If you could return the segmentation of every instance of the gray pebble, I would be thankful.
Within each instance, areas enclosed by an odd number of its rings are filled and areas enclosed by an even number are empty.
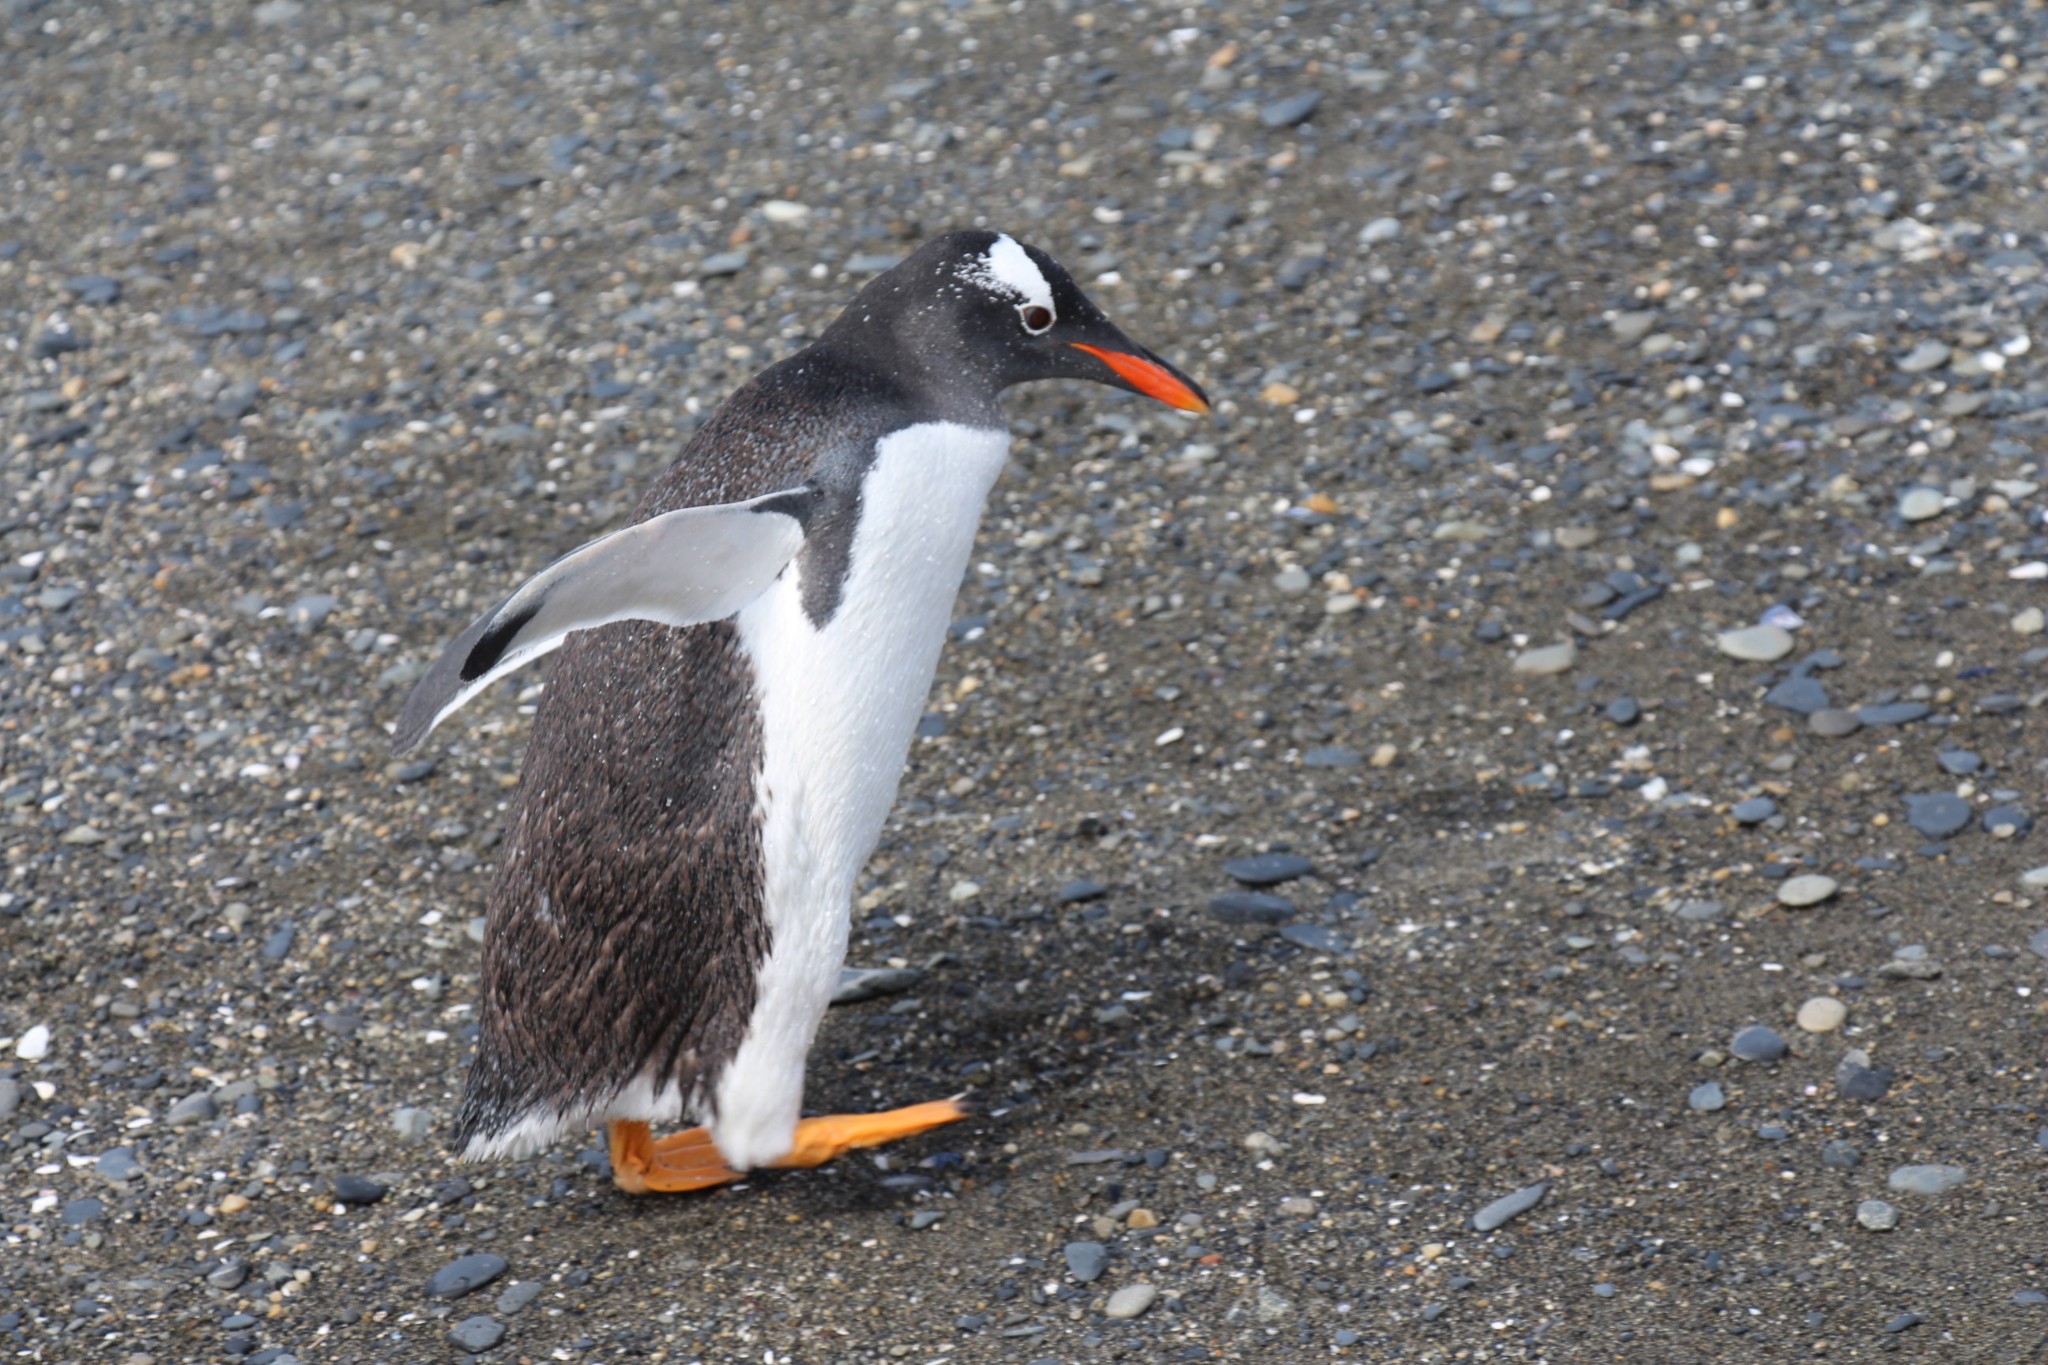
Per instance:
[[[1897,1226],[1899,1215],[1896,1207],[1882,1200],[1871,1199],[1860,1202],[1856,1210],[1856,1221],[1860,1226],[1873,1231],[1889,1231]]]
[[[232,1259],[222,1263],[206,1274],[205,1279],[210,1286],[223,1290],[232,1290],[237,1288],[247,1280],[251,1269],[247,1262],[239,1259]]]
[[[830,1004],[843,1005],[902,993],[915,987],[924,977],[923,971],[915,968],[862,968],[842,967]]]
[[[1917,1164],[1898,1167],[1890,1173],[1887,1183],[1891,1189],[1905,1193],[1933,1196],[1946,1193],[1960,1185],[1966,1178],[1965,1168],[1944,1164]]]
[[[1896,1335],[1918,1325],[1924,1321],[1921,1315],[1911,1312],[1906,1312],[1893,1317],[1884,1324],[1882,1330],[1886,1335]]]
[[[1291,853],[1268,853],[1227,861],[1224,868],[1226,874],[1243,885],[1254,887],[1264,887],[1281,883],[1308,875],[1314,870],[1310,859]]]
[[[508,1315],[515,1314],[534,1301],[544,1289],[540,1282],[522,1281],[510,1284],[499,1294],[494,1305],[497,1312]]]
[[[68,1226],[78,1227],[94,1221],[104,1216],[105,1206],[101,1199],[85,1197],[68,1201],[58,1210],[61,1221]]]
[[[1951,355],[1951,348],[1942,342],[1931,340],[1924,340],[1915,345],[1898,363],[1898,367],[1902,372],[1910,374],[1922,373],[1938,368],[1947,362]],[[1913,492],[1933,491],[1917,489]]]
[[[1333,956],[1347,955],[1351,950],[1351,944],[1345,936],[1327,926],[1316,924],[1289,924],[1281,927],[1281,939],[1313,952]]]
[[[1548,1189],[1548,1182],[1539,1182],[1516,1191],[1489,1204],[1473,1215],[1472,1224],[1475,1230],[1481,1233],[1491,1232],[1515,1217],[1537,1206],[1544,1198]]]
[[[915,1212],[906,1220],[906,1226],[911,1231],[922,1231],[928,1229],[943,1220],[945,1214],[943,1210],[926,1209]]]
[[[1397,219],[1390,217],[1379,217],[1370,221],[1359,231],[1358,238],[1360,245],[1369,247],[1398,240],[1402,233],[1402,227]]]
[[[1315,113],[1321,102],[1320,92],[1307,91],[1268,102],[1260,107],[1259,116],[1261,123],[1269,129],[1294,127],[1309,120]]]
[[[1740,1030],[1731,1041],[1729,1050],[1735,1056],[1746,1061],[1769,1062],[1778,1060],[1787,1052],[1787,1045],[1784,1039],[1768,1026],[1753,1025]]]
[[[392,1114],[393,1127],[403,1140],[415,1142],[424,1139],[430,1131],[432,1119],[428,1110],[412,1106],[402,1106]]]
[[[10,1077],[0,1077],[0,1121],[10,1117],[18,1110],[21,1101],[22,1089],[19,1082]]]
[[[1808,718],[1808,727],[1811,732],[1822,737],[1837,738],[1851,735],[1862,728],[1862,722],[1854,712],[1843,709],[1828,708],[1812,712]]]
[[[735,275],[745,270],[750,262],[750,253],[742,249],[714,254],[705,258],[698,268],[700,278],[715,278]]]
[[[1716,1112],[1724,1108],[1727,1102],[1724,1090],[1717,1082],[1708,1081],[1697,1086],[1689,1093],[1688,1105],[1697,1112]]]
[[[1853,1169],[1860,1165],[1862,1158],[1860,1150],[1853,1144],[1841,1139],[1832,1139],[1822,1145],[1821,1156],[1823,1164],[1833,1169],[1846,1170]]]
[[[1766,796],[1757,796],[1738,803],[1731,809],[1731,815],[1741,825],[1755,825],[1769,819],[1778,813],[1778,808],[1774,800]]]
[[[335,1176],[332,1181],[335,1198],[340,1204],[357,1206],[373,1204],[382,1200],[388,1193],[388,1186],[370,1177],[344,1174]]]
[[[1930,838],[1947,838],[1970,824],[1972,812],[1968,802],[1951,792],[1906,796],[1907,821],[1914,830]]]
[[[488,1315],[477,1314],[463,1319],[450,1330],[449,1337],[457,1345],[468,1352],[477,1353],[488,1350],[498,1344],[504,1338],[506,1330],[503,1324]]]
[[[165,1116],[165,1122],[173,1128],[208,1122],[217,1116],[217,1104],[210,1093],[202,1091],[184,1097],[171,1106]]]
[[[1326,746],[1308,750],[1302,754],[1302,766],[1312,768],[1339,768],[1359,766],[1362,761],[1357,753],[1339,746]]]
[[[1063,1254],[1070,1273],[1082,1283],[1090,1283],[1099,1278],[1108,1265],[1108,1251],[1102,1243],[1093,1241],[1077,1241],[1066,1244]]]
[[[458,1298],[488,1285],[504,1274],[508,1264],[505,1258],[494,1254],[480,1253],[460,1257],[434,1273],[426,1285],[429,1297],[449,1299]]]
[[[1212,898],[1208,908],[1212,916],[1226,923],[1235,924],[1263,923],[1277,925],[1296,916],[1297,908],[1292,901],[1280,896],[1263,892],[1228,892]]]
[[[1982,817],[1982,827],[1997,838],[2016,838],[2029,833],[2033,826],[2032,818],[2022,807],[2008,803],[2001,803],[1985,810]]]
[[[101,1177],[117,1184],[128,1181],[141,1173],[141,1166],[133,1146],[120,1146],[108,1150],[100,1155],[95,1163],[95,1172]]]

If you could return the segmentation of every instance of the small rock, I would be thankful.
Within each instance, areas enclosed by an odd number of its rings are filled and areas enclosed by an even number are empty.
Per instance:
[[[1262,892],[1228,892],[1212,898],[1208,908],[1212,916],[1226,923],[1235,924],[1261,923],[1277,925],[1296,916],[1297,907],[1284,897]]]
[[[1224,868],[1226,874],[1243,885],[1253,887],[1265,887],[1282,883],[1308,875],[1314,870],[1310,859],[1291,853],[1268,853],[1227,861]]]
[[[1916,1164],[1895,1168],[1888,1177],[1888,1186],[1895,1191],[1920,1195],[1935,1196],[1949,1192],[1964,1182],[1967,1173],[1963,1167],[1945,1164]]]
[[[1767,1026],[1753,1025],[1740,1030],[1732,1039],[1729,1050],[1735,1056],[1746,1061],[1769,1062],[1779,1060],[1787,1050],[1787,1044],[1783,1038]]]
[[[493,1282],[506,1271],[508,1263],[502,1256],[486,1253],[461,1256],[434,1273],[428,1282],[426,1292],[431,1298],[450,1299],[462,1297]]]
[[[2030,832],[2033,826],[2032,817],[2021,807],[2008,803],[2002,803],[1984,810],[1981,821],[1983,828],[1995,838],[2008,839],[2020,837]]]
[[[1796,1018],[1797,1025],[1807,1032],[1816,1034],[1830,1032],[1840,1028],[1846,1020],[1847,1008],[1840,999],[1828,996],[1817,996],[1809,999],[1800,1006]]]
[[[1276,589],[1285,595],[1294,596],[1305,594],[1313,584],[1306,571],[1298,567],[1288,567],[1276,574],[1273,581]]]
[[[843,1005],[902,993],[915,987],[924,978],[924,972],[915,968],[863,968],[843,967],[840,972],[838,984],[830,1001],[831,1005]]]
[[[142,1168],[133,1146],[122,1146],[110,1149],[100,1155],[95,1162],[95,1172],[101,1177],[117,1184],[124,1183],[140,1174]]]
[[[223,1290],[234,1290],[246,1281],[250,1272],[250,1268],[247,1262],[239,1259],[232,1259],[222,1263],[206,1274],[205,1279],[210,1286]]]
[[[1789,907],[1802,908],[1821,903],[1838,893],[1838,884],[1833,878],[1817,874],[1802,874],[1788,879],[1780,884],[1777,894],[1778,903]]]
[[[31,1027],[19,1036],[15,1043],[14,1050],[16,1057],[26,1061],[40,1061],[47,1057],[51,1048],[52,1034],[48,1025],[37,1024]]]
[[[1731,815],[1739,824],[1746,825],[1759,824],[1777,814],[1778,808],[1774,800],[1766,796],[1757,796],[1738,803],[1731,809]]]
[[[2048,613],[2044,613],[2043,608],[2030,606],[2014,613],[2008,622],[2011,632],[2022,635],[2033,635],[2043,633],[2044,629],[2048,629]]]
[[[1368,247],[1395,241],[1402,235],[1402,226],[1396,218],[1382,216],[1369,221],[1358,233],[1359,245]]]
[[[1134,1319],[1145,1313],[1157,1300],[1159,1293],[1158,1287],[1150,1283],[1140,1282],[1122,1286],[1111,1295],[1104,1309],[1105,1316],[1111,1319]]]
[[[1914,374],[1923,373],[1938,368],[1948,362],[1952,353],[1949,345],[1933,340],[1924,340],[1917,344],[1898,363],[1898,367],[1903,373]]]
[[[1688,1097],[1688,1105],[1697,1112],[1716,1112],[1724,1108],[1727,1102],[1724,1090],[1718,1083],[1709,1081],[1695,1087]]]
[[[1307,121],[1316,113],[1321,101],[1320,92],[1308,91],[1275,100],[1262,105],[1259,110],[1260,122],[1269,129],[1292,128]]]
[[[1512,667],[1513,673],[1529,676],[1550,676],[1562,673],[1574,666],[1579,655],[1575,643],[1567,642],[1526,650],[1514,657]]]
[[[1070,1273],[1082,1283],[1090,1283],[1099,1278],[1107,1267],[1109,1258],[1107,1250],[1102,1243],[1093,1241],[1077,1241],[1066,1244],[1063,1254]]]
[[[1897,1226],[1899,1219],[1898,1209],[1891,1204],[1881,1200],[1872,1199],[1860,1202],[1857,1207],[1855,1217],[1860,1226],[1873,1231],[1889,1231]]]
[[[1908,795],[1905,799],[1907,807],[1907,822],[1916,831],[1930,838],[1946,838],[1965,828],[1971,822],[1972,812],[1968,802],[1952,793],[1943,792],[1921,795]]]
[[[463,1319],[450,1330],[449,1337],[457,1345],[470,1353],[479,1353],[490,1349],[502,1340],[506,1332],[504,1325],[488,1315],[478,1314]]]
[[[1866,1065],[1845,1063],[1837,1068],[1836,1083],[1838,1092],[1843,1098],[1862,1103],[1874,1103],[1886,1097],[1894,1072],[1889,1068],[1873,1068]]]
[[[1518,1190],[1489,1204],[1473,1215],[1472,1224],[1475,1230],[1481,1233],[1488,1233],[1498,1228],[1513,1218],[1537,1206],[1547,1194],[1548,1182],[1540,1182]]]
[[[1826,708],[1810,714],[1808,718],[1809,731],[1819,736],[1833,738],[1845,737],[1862,729],[1862,721],[1854,712],[1844,709]]]
[[[524,1281],[511,1283],[498,1296],[494,1305],[497,1312],[508,1315],[515,1314],[532,1302],[542,1293],[543,1285],[539,1282]]]
[[[1862,1159],[1860,1150],[1852,1144],[1844,1140],[1835,1139],[1824,1143],[1820,1154],[1823,1164],[1833,1169],[1846,1170],[1854,1169],[1860,1165]]]
[[[369,1205],[381,1201],[388,1193],[388,1186],[366,1176],[344,1174],[333,1177],[333,1191],[337,1201],[345,1205]]]
[[[1342,768],[1359,766],[1363,760],[1357,753],[1339,746],[1326,746],[1307,750],[1302,755],[1302,766],[1312,768]]]
[[[1294,1310],[1294,1304],[1270,1286],[1262,1285],[1257,1291],[1254,1311],[1258,1322],[1269,1323],[1279,1321],[1290,1315]]]
[[[717,278],[735,275],[745,270],[750,262],[750,254],[742,249],[714,254],[705,258],[698,268],[700,278]]]
[[[1633,697],[1623,696],[1608,703],[1604,710],[1605,717],[1614,725],[1626,727],[1634,725],[1641,717],[1641,706]]]
[[[1921,1315],[1911,1312],[1897,1315],[1886,1322],[1881,1329],[1885,1335],[1895,1335],[1911,1329],[1924,1321]]]
[[[403,1106],[392,1113],[392,1126],[403,1140],[413,1143],[422,1140],[429,1134],[432,1120],[431,1115],[426,1109],[410,1106]]]
[[[1776,625],[1758,625],[1724,632],[1717,637],[1716,647],[1724,655],[1743,661],[1767,663],[1779,661],[1793,650],[1795,642],[1790,632]]]
[[[1109,889],[1105,884],[1092,879],[1082,878],[1070,882],[1061,887],[1054,897],[1056,904],[1076,904],[1096,900],[1106,895]]]

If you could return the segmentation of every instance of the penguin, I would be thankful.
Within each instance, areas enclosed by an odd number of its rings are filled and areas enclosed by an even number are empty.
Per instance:
[[[806,1057],[844,963],[853,888],[891,807],[988,495],[1006,461],[1010,438],[998,397],[1013,385],[1051,379],[1089,379],[1203,414],[1209,402],[1195,380],[1127,338],[1046,252],[995,231],[960,231],[936,238],[866,285],[813,345],[763,371],[726,398],[644,495],[626,526],[567,553],[482,615],[448,645],[406,699],[393,736],[402,754],[483,688],[548,652],[559,654],[537,713],[490,894],[482,956],[479,1039],[454,1127],[458,1153],[471,1160],[525,1156],[569,1134],[606,1125],[615,1182],[628,1193],[709,1189],[761,1168],[806,1168],[967,1116],[962,1096],[871,1114],[802,1116]],[[696,1124],[657,1140],[652,1127]]]

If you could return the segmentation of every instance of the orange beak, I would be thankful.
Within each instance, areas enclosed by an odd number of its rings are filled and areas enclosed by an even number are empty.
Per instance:
[[[1206,413],[1211,410],[1206,397],[1191,383],[1158,362],[1128,353],[1113,351],[1079,342],[1069,342],[1074,348],[1095,356],[1140,393],[1183,411]]]

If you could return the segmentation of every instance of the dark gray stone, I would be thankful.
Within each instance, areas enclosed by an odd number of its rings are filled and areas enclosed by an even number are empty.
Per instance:
[[[1753,1025],[1740,1030],[1731,1041],[1729,1050],[1735,1056],[1746,1061],[1767,1062],[1776,1061],[1787,1052],[1787,1044],[1783,1038],[1767,1026]]]
[[[1070,1272],[1081,1283],[1091,1283],[1100,1277],[1108,1265],[1109,1257],[1107,1250],[1102,1243],[1093,1241],[1077,1241],[1066,1244],[1063,1255]]]
[[[1472,1224],[1475,1230],[1481,1233],[1491,1232],[1517,1216],[1537,1206],[1544,1198],[1548,1189],[1548,1182],[1540,1182],[1523,1188],[1492,1202],[1473,1215]]]
[[[1952,793],[1933,793],[1906,797],[1908,823],[1916,831],[1930,838],[1947,838],[1969,825],[1972,813],[1968,802]]]
[[[1755,825],[1769,819],[1778,813],[1778,808],[1774,800],[1766,796],[1751,797],[1736,804],[1731,811],[1733,818],[1739,823],[1745,825]]]
[[[505,1258],[494,1254],[480,1253],[460,1257],[434,1273],[426,1285],[429,1297],[444,1299],[458,1298],[488,1285],[504,1273],[508,1264]]]
[[[478,1314],[463,1319],[450,1330],[449,1337],[457,1345],[472,1354],[488,1350],[498,1344],[504,1338],[506,1330],[503,1324],[488,1315]]]
[[[1277,925],[1295,917],[1298,909],[1293,902],[1283,897],[1263,892],[1228,892],[1212,898],[1208,908],[1212,916],[1226,923],[1237,924],[1259,923]]]
[[[1226,861],[1224,872],[1241,884],[1252,887],[1264,887],[1278,884],[1308,875],[1314,870],[1310,859],[1291,853],[1268,853]]]
[[[384,1184],[366,1176],[345,1174],[335,1176],[332,1181],[334,1194],[337,1201],[345,1205],[368,1205],[380,1202],[388,1193],[388,1187]]]
[[[1277,129],[1293,127],[1308,121],[1316,112],[1321,102],[1320,92],[1307,91],[1273,100],[1262,105],[1258,111],[1261,124],[1270,129]]]

